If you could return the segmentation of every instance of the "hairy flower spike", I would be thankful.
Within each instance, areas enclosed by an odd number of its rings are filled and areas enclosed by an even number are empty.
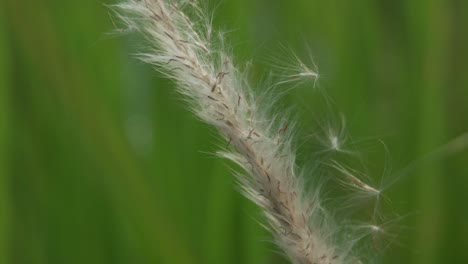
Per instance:
[[[121,11],[118,16],[130,29],[134,29],[145,36],[149,44],[149,51],[140,55],[141,59],[150,64],[177,83],[177,88],[185,97],[191,105],[193,111],[199,118],[215,127],[226,140],[226,150],[218,154],[234,162],[244,169],[246,175],[236,174],[243,193],[263,210],[268,223],[267,227],[272,233],[278,245],[294,264],[327,264],[360,263],[359,259],[351,255],[355,240],[339,241],[337,234],[338,229],[322,205],[318,186],[306,193],[295,163],[295,155],[291,144],[293,125],[288,120],[277,115],[270,116],[267,110],[272,107],[263,103],[269,101],[264,98],[260,100],[253,93],[245,76],[234,65],[224,46],[222,33],[216,38],[206,17],[196,1],[142,0],[129,0],[116,6]],[[299,65],[296,70],[287,76],[290,79],[303,78],[317,79],[318,75],[295,57]],[[351,184],[370,192],[376,191],[356,178],[351,178]],[[330,138],[333,149],[340,150],[338,139]],[[343,168],[336,166],[339,171],[346,172]]]

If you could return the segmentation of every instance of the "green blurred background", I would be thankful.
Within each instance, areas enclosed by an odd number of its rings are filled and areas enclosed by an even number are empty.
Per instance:
[[[225,162],[211,156],[218,142],[213,130],[196,120],[173,90],[172,84],[132,57],[140,45],[137,37],[111,34],[115,28],[107,4],[116,3],[110,0],[0,0],[0,263],[28,264],[57,263],[113,263],[204,263],[285,263],[260,226],[257,210],[237,192]],[[406,172],[388,192],[393,208],[405,217],[397,223],[401,230],[399,240],[387,251],[384,263],[468,263],[468,152],[460,143],[441,153],[436,150],[468,129],[468,0],[365,0],[353,1],[319,0],[224,0],[218,5],[212,0],[212,6],[217,6],[215,27],[235,30],[229,33],[239,62],[254,57],[254,79],[267,69],[261,59],[282,54],[270,54],[276,44],[285,44],[307,57],[304,47],[307,43],[323,76],[320,83],[348,119],[347,127],[354,138],[383,139],[390,151],[393,173]],[[305,128],[311,123],[310,112],[324,112],[314,107],[318,95],[312,88],[298,88],[285,97],[285,105],[294,105]],[[385,162],[385,153],[368,155],[368,163],[377,176],[389,162]]]

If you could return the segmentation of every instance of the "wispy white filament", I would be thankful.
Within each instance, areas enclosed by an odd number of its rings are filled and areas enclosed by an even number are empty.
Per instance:
[[[149,50],[139,57],[176,82],[178,91],[183,94],[190,104],[193,111],[199,118],[215,127],[226,140],[227,150],[219,153],[223,157],[232,160],[245,170],[245,174],[236,175],[240,182],[244,194],[262,208],[268,222],[267,227],[272,233],[277,243],[284,251],[293,263],[302,264],[359,263],[358,258],[348,256],[355,241],[351,238],[348,242],[338,241],[336,234],[338,229],[322,206],[318,186],[306,194],[295,163],[295,155],[291,143],[292,124],[275,113],[269,111],[270,107],[264,104],[268,99],[255,97],[246,78],[233,64],[233,60],[227,53],[223,45],[223,36],[214,37],[211,28],[203,12],[195,1],[143,0],[129,0],[116,6],[122,11],[119,16],[129,28],[145,35],[149,43]],[[317,78],[317,74],[300,62],[299,71],[286,76],[292,79],[301,78]],[[352,178],[352,183],[365,190],[376,191],[356,178]],[[330,138],[332,147],[339,150],[340,146],[337,138]],[[338,170],[345,170],[337,166]]]

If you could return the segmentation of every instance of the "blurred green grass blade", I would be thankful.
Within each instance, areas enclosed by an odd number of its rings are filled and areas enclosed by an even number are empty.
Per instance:
[[[206,259],[208,263],[219,263],[232,264],[239,263],[237,255],[233,249],[236,247],[234,237],[236,232],[234,228],[235,224],[235,217],[233,209],[235,204],[235,195],[232,190],[234,186],[231,175],[227,174],[225,166],[221,162],[217,162],[217,164],[210,173],[210,182],[206,184],[208,194],[206,210],[206,220],[203,228],[205,231],[204,244],[204,251],[207,255]]]
[[[411,14],[412,28],[416,43],[421,57],[414,57],[418,63],[417,71],[413,73],[419,89],[419,133],[418,142],[420,155],[429,152],[443,143],[444,137],[444,104],[445,96],[443,92],[446,85],[447,63],[446,59],[448,50],[447,43],[449,38],[447,5],[445,1],[434,0],[430,1],[416,1],[410,6],[407,14]],[[419,250],[416,263],[427,264],[444,262],[438,249],[444,244],[442,233],[446,232],[447,225],[443,207],[445,201],[443,168],[441,160],[437,160],[420,168],[418,173],[419,189],[418,201],[421,212],[418,222],[418,229],[419,237],[416,246]]]
[[[133,254],[144,254],[142,263],[164,261],[161,263],[196,263],[183,235],[173,225],[169,211],[162,204],[164,200],[153,195],[137,162],[124,137],[103,105],[106,100],[113,100],[109,94],[100,94],[101,90],[96,88],[107,88],[114,94],[119,94],[119,88],[111,85],[120,73],[114,67],[106,67],[102,60],[102,56],[95,56],[85,63],[79,59],[81,53],[69,45],[75,42],[65,42],[66,35],[57,31],[54,15],[43,5],[9,1],[9,11],[17,15],[12,15],[12,24],[22,55],[26,56],[31,68],[20,76],[27,80],[18,92],[26,94],[33,102],[20,110],[27,112],[24,124],[36,123],[36,127],[31,127],[34,137],[39,138],[40,147],[32,150],[46,170],[40,178],[34,171],[29,171],[25,177],[39,178],[40,183],[52,192],[41,197],[47,201],[50,209],[40,208],[50,221],[46,226],[55,224],[57,228],[43,228],[48,237],[56,237],[56,240],[43,241],[45,248],[58,247],[56,252],[48,252],[51,263],[57,263],[68,256],[75,255],[74,261],[83,262],[99,262],[100,256],[106,248],[92,249],[86,240],[97,241],[103,239],[102,232],[80,233],[76,226],[77,218],[90,219],[88,223],[90,228],[96,228],[95,217],[83,208],[93,207],[93,201],[84,199],[76,205],[76,199],[81,193],[66,189],[72,186],[78,189],[87,190],[86,183],[79,174],[84,173],[80,166],[91,166],[85,162],[89,157],[99,164],[105,172],[100,174],[94,171],[93,175],[103,182],[104,191],[111,193],[111,204],[121,217],[128,214],[125,218],[129,221],[141,247],[134,250]],[[96,63],[108,71],[109,78],[92,76],[87,66]],[[78,28],[68,33],[78,40],[83,33],[85,40],[88,32]],[[60,10],[61,14],[75,12],[69,5],[68,8]],[[65,24],[74,21],[71,15],[61,22]],[[103,215],[104,219],[109,219],[113,215]],[[19,226],[19,228],[38,228],[29,226]],[[79,228],[87,226],[80,221]],[[31,21],[35,22],[33,27],[29,26]],[[87,156],[81,151],[89,151]],[[88,53],[89,49],[85,48],[83,52]],[[109,57],[120,58],[114,54]],[[106,17],[103,12],[100,17]],[[80,144],[82,139],[86,144]],[[21,19],[28,16],[28,20]],[[68,169],[74,172],[67,173]],[[19,141],[24,140],[19,136]]]
[[[468,132],[468,109],[467,105],[468,97],[468,56],[468,26],[468,1],[458,1],[453,5],[451,14],[453,30],[453,38],[450,44],[449,51],[452,58],[456,58],[448,70],[450,71],[448,89],[447,93],[449,108],[450,110],[447,115],[446,126],[451,128],[450,135],[454,137]],[[446,183],[446,187],[448,199],[444,205],[447,208],[448,230],[444,235],[445,241],[441,248],[443,259],[451,260],[451,263],[461,263],[468,262],[468,228],[466,224],[468,220],[468,207],[465,205],[468,200],[468,193],[467,189],[468,179],[467,175],[468,148],[465,148],[460,154],[449,158],[445,177],[451,178]]]
[[[237,205],[237,225],[235,225],[235,229],[241,231],[240,235],[237,239],[237,249],[244,254],[240,256],[243,261],[238,262],[241,263],[255,264],[260,263],[272,263],[276,264],[283,263],[288,263],[281,255],[282,253],[275,244],[271,234],[265,230],[262,226],[266,221],[257,205],[239,195]]]
[[[11,214],[10,201],[9,154],[9,133],[10,99],[9,92],[11,85],[10,81],[11,67],[9,43],[6,24],[6,16],[3,1],[0,4],[0,263],[9,264],[9,253],[10,229]]]

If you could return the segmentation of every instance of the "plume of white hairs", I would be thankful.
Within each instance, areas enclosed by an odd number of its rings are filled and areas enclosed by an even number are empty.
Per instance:
[[[233,64],[230,56],[223,45],[223,38],[221,34],[214,38],[209,21],[196,1],[144,0],[127,0],[117,6],[119,18],[132,30],[137,31],[145,36],[149,44],[149,50],[140,56],[142,60],[154,66],[159,71],[176,82],[178,91],[183,94],[189,103],[193,112],[205,122],[215,127],[226,140],[228,146],[219,155],[233,161],[245,170],[245,174],[236,174],[244,194],[261,208],[267,219],[267,227],[271,232],[276,242],[292,262],[298,264],[361,263],[358,257],[352,255],[353,247],[357,239],[340,237],[336,234],[341,228],[335,225],[329,214],[322,206],[318,187],[312,187],[312,191],[305,192],[302,181],[295,163],[295,153],[292,147],[291,134],[292,126],[288,120],[275,113],[269,112],[272,108],[264,103],[267,99],[255,97],[245,76]],[[304,78],[316,78],[318,75],[299,61],[299,71],[290,75],[291,79]],[[352,184],[364,190],[376,191],[350,174]],[[344,167],[336,165],[337,170],[345,171]]]

